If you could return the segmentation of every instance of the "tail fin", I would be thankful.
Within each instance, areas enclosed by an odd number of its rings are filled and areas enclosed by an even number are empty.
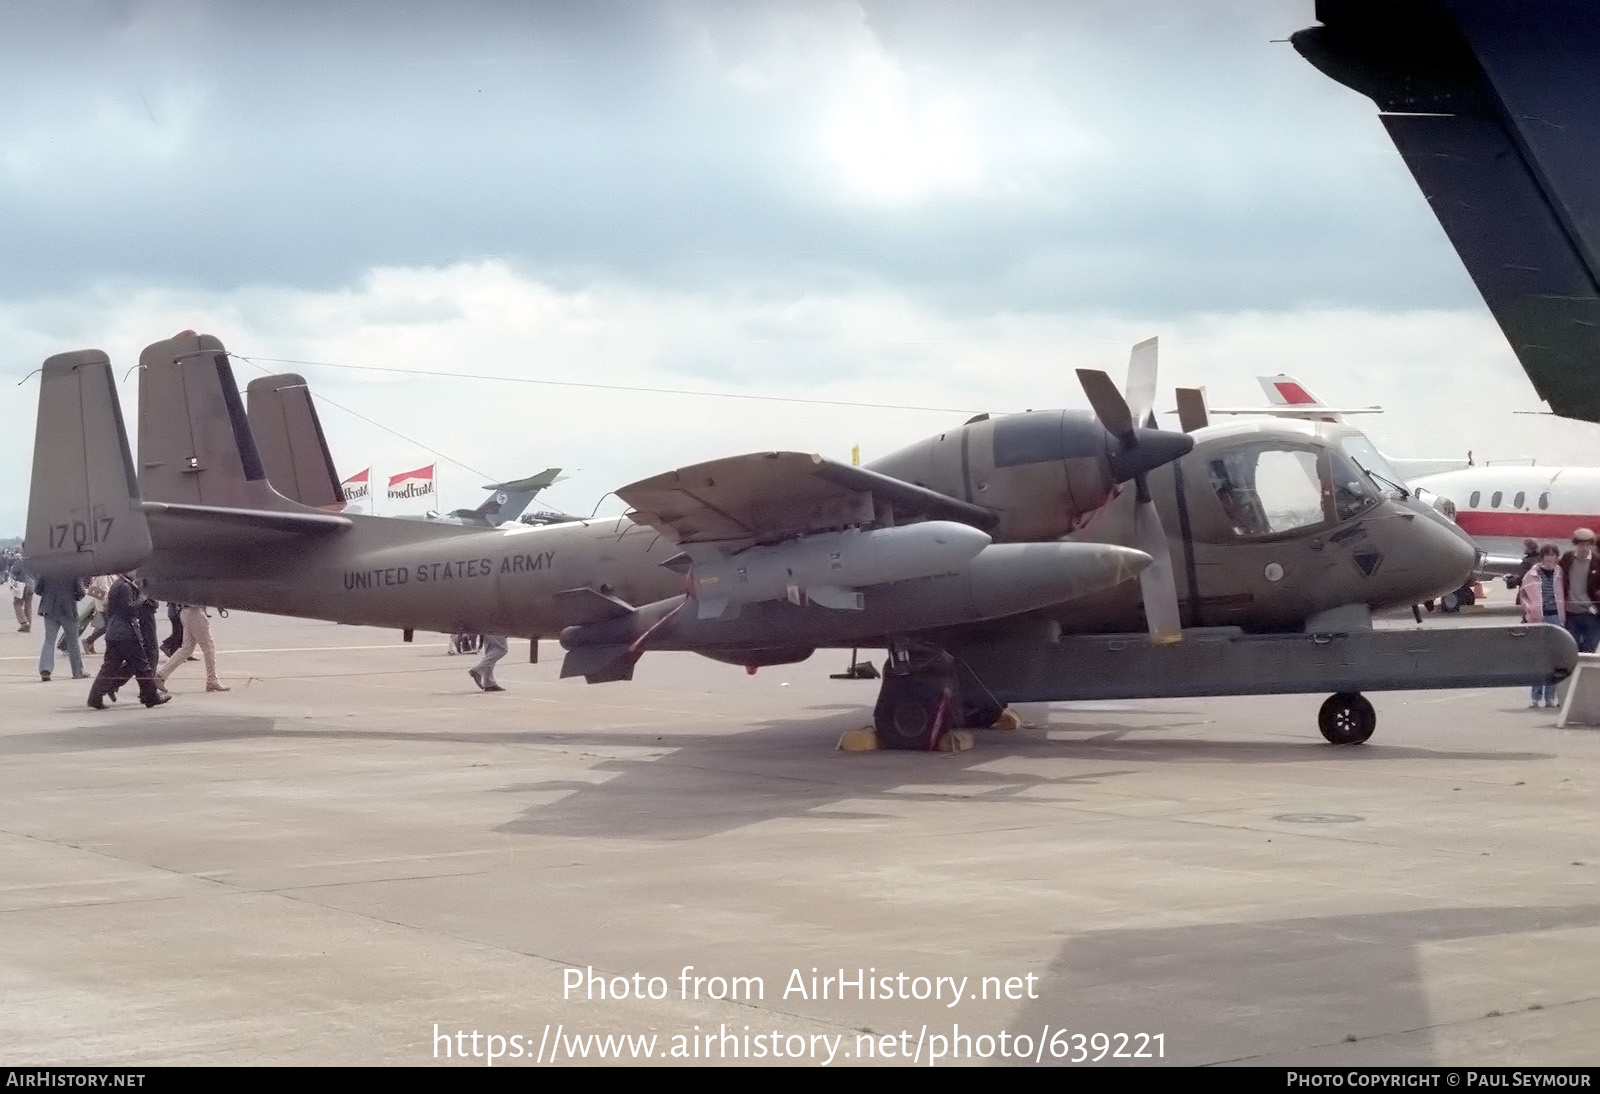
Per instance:
[[[1289,406],[1309,408],[1321,407],[1325,405],[1295,379],[1285,374],[1280,374],[1270,377],[1256,377],[1267,397],[1269,404],[1276,406]]]
[[[535,475],[522,479],[486,486],[492,493],[478,508],[464,512],[458,511],[456,515],[494,526],[517,520],[540,492],[560,479],[560,468],[550,468]]]
[[[1204,388],[1176,388],[1177,410],[1182,430],[1186,433],[1191,433],[1209,426],[1209,418]]]
[[[342,486],[305,379],[297,374],[282,374],[254,379],[247,388],[247,419],[271,487],[283,496],[307,506],[328,509],[342,509],[345,502]]]
[[[141,353],[139,481],[146,502],[264,510],[294,509],[294,505],[271,488],[224,347],[217,338],[188,331],[148,347]]]
[[[142,564],[151,552],[151,536],[144,513],[114,378],[108,357],[96,349],[52,356],[43,364],[25,547],[31,569],[42,575],[83,576],[128,570]]]

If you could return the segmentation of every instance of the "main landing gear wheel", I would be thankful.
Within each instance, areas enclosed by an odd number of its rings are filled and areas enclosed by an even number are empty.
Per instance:
[[[1363,743],[1371,737],[1376,727],[1377,717],[1372,705],[1362,694],[1345,692],[1332,695],[1327,699],[1319,710],[1318,721],[1319,730],[1328,742],[1337,745],[1350,745]]]
[[[953,690],[948,680],[928,675],[909,674],[885,677],[874,710],[873,722],[879,748],[893,750],[928,750],[937,746],[937,739],[948,730],[955,706]]]

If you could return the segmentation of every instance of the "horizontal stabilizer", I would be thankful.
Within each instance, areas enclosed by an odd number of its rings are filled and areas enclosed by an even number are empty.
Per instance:
[[[623,643],[579,647],[566,653],[560,673],[561,679],[583,675],[588,683],[617,682],[631,679],[636,657],[628,645]]]
[[[25,546],[31,569],[40,576],[84,576],[122,571],[139,566],[151,553],[151,535],[140,505],[140,493],[109,358],[98,350],[89,350],[53,356],[43,363]]]
[[[1383,408],[1379,406],[1357,407],[1338,407],[1279,404],[1267,407],[1221,408],[1210,408],[1210,414],[1246,416],[1265,416],[1336,421],[1340,416],[1383,413]]]
[[[309,536],[324,536],[341,533],[354,525],[350,518],[328,513],[258,510],[173,503],[144,502],[142,508],[148,519],[155,544],[163,548],[201,548],[247,550],[278,545]]]
[[[556,614],[563,628],[574,626],[585,626],[627,616],[636,610],[626,602],[592,588],[585,587],[557,592],[552,599]]]
[[[549,468],[537,474],[525,478],[494,484],[486,485],[483,489],[498,491],[531,491],[535,493],[562,480],[560,468]]]
[[[337,514],[318,512],[262,510],[159,502],[143,502],[142,509],[152,520],[171,525],[181,524],[196,531],[208,525],[220,529],[234,529],[252,532],[272,532],[287,536],[324,535],[343,532],[354,525],[352,519]]]

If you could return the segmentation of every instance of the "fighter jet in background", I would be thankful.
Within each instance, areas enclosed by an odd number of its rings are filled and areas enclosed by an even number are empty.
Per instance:
[[[484,487],[491,494],[475,509],[457,509],[445,514],[430,513],[427,519],[470,526],[497,527],[507,522],[520,520],[529,504],[542,490],[561,480],[560,468],[550,468],[533,476]]]
[[[269,483],[281,496],[298,503],[339,513],[344,507],[344,492],[308,384],[302,376],[291,372],[257,378],[249,383],[246,395],[247,418]],[[446,514],[430,513],[425,519],[443,523],[490,528],[521,518],[528,505],[546,488],[562,480],[560,468],[549,468],[531,477],[485,486],[490,495],[475,509],[456,509]]]

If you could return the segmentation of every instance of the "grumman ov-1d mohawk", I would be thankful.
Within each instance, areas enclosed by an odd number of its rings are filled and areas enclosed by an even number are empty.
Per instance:
[[[1365,741],[1376,721],[1360,689],[1514,685],[1566,675],[1577,660],[1570,636],[1553,626],[1415,632],[1371,630],[1370,610],[1412,603],[1458,586],[1476,558],[1470,542],[1429,508],[1385,487],[1362,435],[1346,426],[1278,421],[1173,433],[1145,425],[1155,393],[1155,341],[1135,347],[1126,396],[1102,372],[1078,372],[1094,410],[982,416],[862,468],[799,452],[764,452],[706,462],[619,488],[632,511],[622,518],[485,529],[331,512],[313,505],[338,483],[308,396],[264,462],[220,341],[188,332],[148,347],[140,358],[140,454],[135,476],[108,358],[97,350],[59,355],[44,363],[28,529],[28,555],[40,573],[83,575],[136,567],[153,595],[193,603],[392,628],[559,638],[567,651],[561,674],[598,682],[626,680],[647,650],[687,650],[749,669],[804,660],[819,648],[889,650],[873,724],[884,747],[931,748],[949,727],[993,725],[1009,701],[1333,691],[1319,722],[1335,743]]]

